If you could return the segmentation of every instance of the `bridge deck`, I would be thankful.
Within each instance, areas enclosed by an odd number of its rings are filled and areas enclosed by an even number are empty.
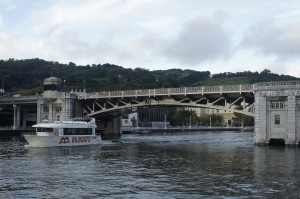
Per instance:
[[[199,94],[203,95],[207,94],[211,94],[236,93],[249,92],[253,92],[254,85],[252,84],[247,84],[243,85],[235,85],[213,86],[190,87],[170,88],[151,89],[135,90],[113,91],[107,91],[97,92],[85,93],[81,92],[75,93],[78,95],[78,99],[99,98],[120,98],[127,97],[150,96],[163,96],[180,95]]]

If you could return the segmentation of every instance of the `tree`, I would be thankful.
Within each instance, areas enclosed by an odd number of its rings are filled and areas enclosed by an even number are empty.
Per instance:
[[[223,115],[219,114],[204,114],[206,115],[201,115],[199,119],[200,119],[200,125],[205,126],[222,126],[224,123],[224,119]]]
[[[131,69],[127,69],[117,65],[107,63],[103,64],[80,65],[70,62],[67,64],[51,61],[47,61],[37,58],[31,59],[17,60],[12,58],[7,60],[0,60],[0,77],[5,76],[5,91],[12,92],[21,89],[31,89],[39,92],[37,87],[42,86],[38,83],[52,75],[64,80],[68,83],[66,89],[72,89],[83,90],[83,80],[86,80],[86,89],[88,92],[92,91],[115,90],[151,89],[160,88],[170,88],[187,87],[208,85],[239,84],[244,84],[269,81],[279,81],[298,80],[293,76],[273,74],[270,70],[266,69],[261,72],[252,72],[248,71],[232,73],[228,72],[225,73],[215,74],[210,78],[210,71],[200,71],[176,69],[150,71],[142,68]]]
[[[168,116],[167,114],[167,119],[170,123],[172,126],[176,126],[180,125],[181,126],[183,125],[188,126],[190,123],[190,118],[192,124],[196,124],[198,120],[198,116],[197,116],[195,111],[187,110],[172,110],[174,111],[169,111]]]
[[[253,126],[254,124],[254,117],[253,117],[239,113],[234,112],[236,113],[234,113],[236,119],[233,125],[234,126]],[[235,109],[242,110],[242,107],[238,107]]]

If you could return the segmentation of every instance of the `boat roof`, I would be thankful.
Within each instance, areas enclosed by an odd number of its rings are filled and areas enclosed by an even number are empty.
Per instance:
[[[32,127],[39,128],[96,128],[95,120],[93,118],[90,122],[80,121],[61,121],[63,122],[58,121],[53,123],[48,123],[46,122],[33,125]]]

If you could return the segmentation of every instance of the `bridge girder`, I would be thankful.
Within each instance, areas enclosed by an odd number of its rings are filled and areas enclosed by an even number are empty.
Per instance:
[[[134,107],[151,106],[175,106],[196,107],[214,109],[223,110],[227,112],[233,112],[242,114],[254,117],[254,113],[250,111],[253,109],[254,100],[246,100],[246,98],[240,95],[231,99],[222,95],[214,96],[206,96],[202,95],[197,97],[181,96],[176,96],[175,98],[171,96],[159,97],[146,97],[124,98],[118,98],[86,100],[81,99],[81,102],[84,109],[88,116],[94,116],[108,112],[117,110],[121,109],[125,109]],[[238,107],[242,107],[242,110],[235,109]]]

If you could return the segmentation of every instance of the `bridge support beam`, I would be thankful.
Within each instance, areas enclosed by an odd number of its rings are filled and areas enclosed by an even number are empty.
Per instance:
[[[15,104],[13,104],[13,129],[17,129],[17,105]]]
[[[13,129],[18,129],[20,127],[21,117],[20,105],[13,104],[13,117],[14,115],[13,120]]]
[[[97,121],[97,133],[100,133],[103,139],[115,139],[120,137],[121,133],[121,124],[122,126],[121,120],[121,116],[117,117],[103,121]]]

